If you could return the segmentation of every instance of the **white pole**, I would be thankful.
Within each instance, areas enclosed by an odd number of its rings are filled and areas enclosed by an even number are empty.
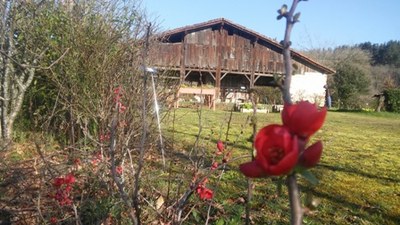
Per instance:
[[[156,115],[158,127],[159,132],[160,146],[161,151],[162,155],[162,159],[164,168],[165,168],[165,154],[163,145],[163,141],[161,128],[159,110],[159,106],[157,98],[157,94],[155,86],[154,75],[154,73],[150,73],[151,77],[153,91],[154,103],[154,107]]]

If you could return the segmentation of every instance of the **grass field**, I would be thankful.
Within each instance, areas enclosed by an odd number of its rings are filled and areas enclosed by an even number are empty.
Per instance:
[[[385,113],[349,113],[329,111],[324,127],[314,136],[315,140],[322,139],[324,144],[324,151],[320,164],[311,171],[320,179],[319,185],[313,186],[301,178],[299,180],[302,193],[303,202],[309,202],[303,224],[400,224],[400,115]],[[218,111],[202,110],[201,114],[196,109],[180,109],[165,116],[164,121],[164,131],[176,151],[190,152],[197,138],[197,144],[210,155],[215,149],[215,142],[219,139],[228,142],[228,149],[233,149],[233,158],[249,155],[252,150],[250,141],[252,130],[250,114],[232,113],[225,111]],[[246,196],[247,190],[246,179],[237,171],[237,165],[249,159],[243,159],[228,163],[228,169],[223,175],[220,181],[213,180],[216,192],[215,204],[211,213],[216,224],[243,224],[243,217],[245,206],[242,200]],[[286,191],[280,197],[277,193],[276,179],[268,178],[254,181],[254,194],[251,204],[252,211],[251,217],[254,224],[289,224],[289,207]],[[258,128],[271,123],[281,123],[279,114],[258,114],[257,119]],[[192,212],[191,223],[204,223],[204,215],[206,209]]]

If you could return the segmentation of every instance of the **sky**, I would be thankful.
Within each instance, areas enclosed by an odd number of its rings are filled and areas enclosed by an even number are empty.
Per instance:
[[[367,42],[381,44],[393,40],[400,40],[400,0],[309,0],[299,2],[296,12],[301,12],[300,22],[296,23],[292,31],[292,47],[299,50],[308,50],[318,48],[332,48],[342,45],[352,45]],[[285,27],[285,19],[277,20],[277,10],[284,4],[291,5],[291,0],[199,0],[142,0],[142,5],[151,19],[156,21],[162,31],[203,22],[218,18],[224,18],[279,41],[283,39]]]

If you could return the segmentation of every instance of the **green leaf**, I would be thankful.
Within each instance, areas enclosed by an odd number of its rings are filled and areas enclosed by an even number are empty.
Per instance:
[[[299,18],[301,14],[300,12],[299,12],[295,14],[293,18],[293,22],[299,22]]]
[[[196,222],[199,222],[200,221],[200,217],[197,210],[193,210],[192,213],[193,217]]]
[[[220,218],[216,223],[216,225],[224,225],[225,223],[223,218]]]
[[[316,185],[320,182],[319,181],[315,176],[315,175],[308,170],[302,170],[300,173],[302,176],[303,177],[309,182],[314,185]]]

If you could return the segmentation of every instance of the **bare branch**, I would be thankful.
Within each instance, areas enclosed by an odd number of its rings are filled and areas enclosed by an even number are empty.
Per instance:
[[[69,52],[70,48],[67,48],[65,51],[60,57],[47,67],[40,67],[40,69],[50,69],[55,65],[61,60],[65,57],[65,55]]]
[[[287,104],[292,104],[290,89],[292,74],[292,65],[290,45],[291,45],[290,38],[291,33],[293,26],[298,20],[300,16],[300,12],[294,15],[297,5],[301,0],[293,0],[293,2],[289,12],[285,14],[286,22],[286,26],[284,40],[282,41],[285,70],[285,76],[284,85],[282,89],[281,88],[284,101]],[[291,225],[298,225],[302,224],[303,211],[302,209],[297,181],[295,173],[291,173],[287,178],[287,182],[291,212]]]

